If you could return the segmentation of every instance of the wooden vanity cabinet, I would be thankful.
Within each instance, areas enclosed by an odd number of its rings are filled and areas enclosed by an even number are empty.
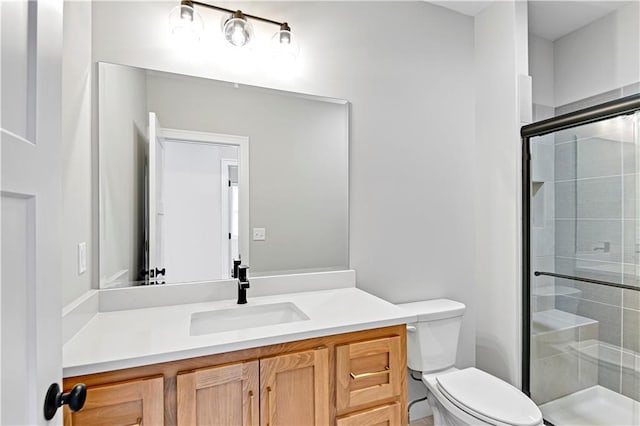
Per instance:
[[[66,391],[76,383],[85,383],[88,388],[88,399],[84,409],[76,413],[65,410],[65,425],[134,425],[140,417],[142,426],[180,425],[271,426],[335,425],[340,426],[407,425],[406,354],[406,325],[399,325],[369,330],[321,337],[219,354],[63,379]],[[153,381],[153,393],[144,394],[140,407],[164,411],[164,417],[150,415],[136,407],[109,411],[122,413],[125,418],[105,417],[99,409],[126,405],[127,397],[122,396],[125,384]],[[132,400],[140,402],[140,390],[129,392],[136,395]]]
[[[177,425],[211,425],[268,426],[286,425],[307,426],[321,426],[329,424],[329,395],[328,350],[324,348],[270,357],[258,360],[217,367],[206,368],[186,373],[179,373],[177,377]]]

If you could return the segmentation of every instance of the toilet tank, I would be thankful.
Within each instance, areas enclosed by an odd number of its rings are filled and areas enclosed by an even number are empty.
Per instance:
[[[465,304],[447,299],[435,299],[397,305],[417,316],[418,322],[407,325],[407,364],[410,369],[422,372],[433,372],[453,367],[455,363],[458,345],[460,327],[465,309]]]

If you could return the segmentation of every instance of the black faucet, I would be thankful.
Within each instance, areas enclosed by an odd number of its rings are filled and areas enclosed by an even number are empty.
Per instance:
[[[249,267],[245,265],[239,265],[238,270],[238,297],[237,304],[246,304],[247,302],[246,294],[246,290],[251,286],[247,278],[247,270]]]
[[[238,268],[240,267],[241,263],[241,261],[239,257],[238,259],[234,259],[233,262],[232,278],[238,278]]]

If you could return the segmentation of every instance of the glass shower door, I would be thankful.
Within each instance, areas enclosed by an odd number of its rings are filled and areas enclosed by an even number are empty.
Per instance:
[[[540,407],[546,420],[556,425],[640,425],[640,152],[638,133],[640,116],[638,112],[531,138],[531,209],[530,238],[531,244],[529,390],[532,398]]]

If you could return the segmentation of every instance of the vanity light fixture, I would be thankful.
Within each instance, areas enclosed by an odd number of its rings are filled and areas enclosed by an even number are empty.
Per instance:
[[[299,46],[296,38],[292,35],[290,26],[286,23],[244,13],[239,10],[234,11],[229,9],[193,0],[182,0],[180,5],[175,7],[170,14],[170,24],[172,34],[184,39],[199,41],[203,26],[202,19],[195,9],[195,5],[225,12],[222,22],[222,31],[227,42],[233,46],[240,47],[247,45],[252,41],[254,34],[250,19],[279,26],[279,30],[272,36],[271,47],[275,58],[295,59],[299,52]]]

